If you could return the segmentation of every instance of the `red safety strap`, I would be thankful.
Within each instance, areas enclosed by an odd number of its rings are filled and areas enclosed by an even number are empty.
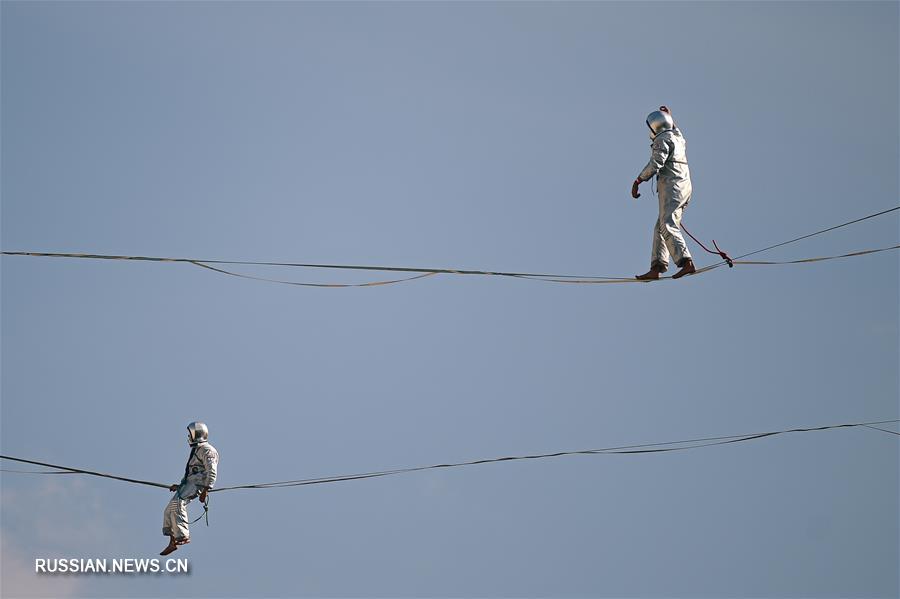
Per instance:
[[[711,251],[700,241],[689,232],[682,222],[680,226],[690,238],[696,242],[703,249],[707,252],[714,255],[718,255],[728,264],[729,268],[733,268],[734,264],[732,259],[723,251],[718,246],[715,240],[713,239],[713,244],[717,251]]]

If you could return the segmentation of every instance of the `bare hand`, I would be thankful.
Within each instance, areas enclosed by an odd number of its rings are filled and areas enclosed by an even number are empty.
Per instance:
[[[633,183],[632,187],[631,194],[634,199],[635,199],[639,198],[641,194],[638,192],[638,188],[641,181],[637,179]]]

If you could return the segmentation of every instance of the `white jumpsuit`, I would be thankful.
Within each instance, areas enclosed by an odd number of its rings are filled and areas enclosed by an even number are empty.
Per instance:
[[[189,539],[189,524],[187,508],[187,504],[205,488],[212,489],[217,476],[218,451],[206,441],[192,445],[191,453],[185,468],[185,474],[172,498],[164,510],[163,525],[162,531],[165,536],[173,536],[177,541],[184,541]]]
[[[667,271],[670,255],[679,268],[691,256],[680,230],[680,224],[683,211],[691,199],[692,189],[689,169],[686,154],[686,141],[680,131],[677,128],[661,132],[652,140],[650,160],[637,178],[645,182],[657,174],[659,207],[659,217],[653,228],[651,266],[657,266],[660,271]]]

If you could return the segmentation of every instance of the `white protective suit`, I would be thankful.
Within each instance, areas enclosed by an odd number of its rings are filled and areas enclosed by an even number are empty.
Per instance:
[[[647,181],[657,174],[659,209],[659,217],[653,229],[651,267],[655,265],[663,272],[668,269],[670,254],[676,265],[681,267],[686,259],[690,259],[691,255],[680,230],[680,224],[683,211],[691,199],[692,187],[686,152],[686,141],[678,127],[659,132],[653,139],[651,146],[651,158],[638,177],[642,181]]]
[[[164,510],[163,525],[163,535],[175,537],[176,542],[189,539],[189,524],[187,508],[187,504],[204,489],[212,489],[217,476],[217,466],[219,458],[217,450],[205,440],[192,445],[190,454],[185,469],[185,474],[172,498]]]

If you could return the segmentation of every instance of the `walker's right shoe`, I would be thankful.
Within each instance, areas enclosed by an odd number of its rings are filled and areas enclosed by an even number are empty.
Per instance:
[[[695,273],[696,271],[694,264],[690,258],[684,259],[684,261],[680,270],[671,277],[674,279],[678,279],[686,275]]]

